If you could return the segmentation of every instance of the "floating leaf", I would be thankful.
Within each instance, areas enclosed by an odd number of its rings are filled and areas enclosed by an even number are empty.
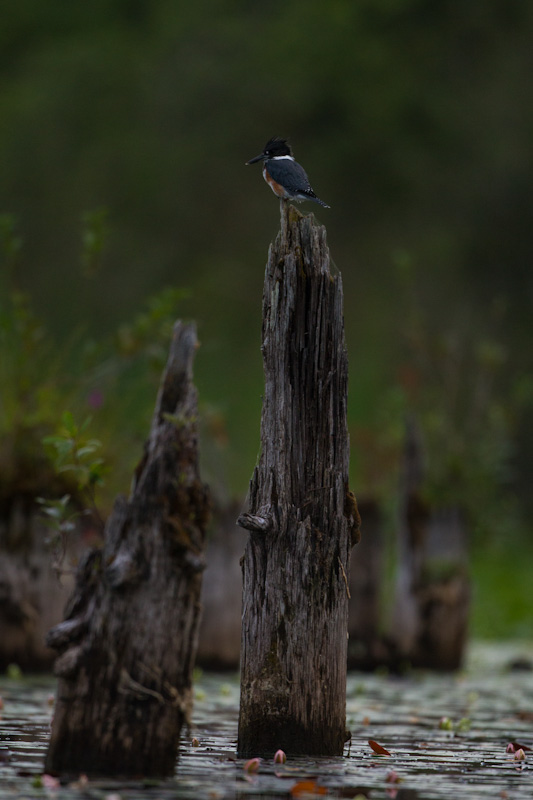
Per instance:
[[[375,754],[380,755],[389,756],[391,755],[389,751],[385,749],[382,745],[373,740],[368,740],[369,745]]]
[[[328,790],[324,787],[319,785],[313,780],[301,780],[294,785],[290,791],[291,796],[296,797],[304,797],[307,795],[328,795]]]
[[[531,751],[531,747],[529,747],[523,744],[513,741],[508,744],[507,751],[510,752],[515,752],[521,749],[525,751]],[[508,749],[511,748],[512,746],[512,749]]]

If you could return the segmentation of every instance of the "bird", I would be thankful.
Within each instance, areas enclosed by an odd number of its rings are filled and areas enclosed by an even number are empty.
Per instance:
[[[319,204],[325,208],[331,208],[325,202],[318,198],[311,186],[307,175],[304,169],[293,157],[291,148],[286,139],[279,137],[274,137],[267,142],[261,154],[249,160],[246,166],[263,160],[263,177],[277,197],[283,200],[294,200],[298,202],[310,200]]]

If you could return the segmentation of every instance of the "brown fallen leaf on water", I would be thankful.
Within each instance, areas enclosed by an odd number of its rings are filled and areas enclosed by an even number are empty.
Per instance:
[[[294,785],[290,791],[291,796],[298,797],[308,795],[328,795],[328,790],[324,787],[319,785],[313,780],[301,780]]]
[[[521,749],[524,751],[531,751],[531,747],[529,747],[520,743],[513,741],[507,745],[507,752],[512,753],[517,751]]]
[[[371,748],[377,755],[381,755],[390,756],[390,752],[388,751],[382,746],[374,740],[368,740],[368,743]]]

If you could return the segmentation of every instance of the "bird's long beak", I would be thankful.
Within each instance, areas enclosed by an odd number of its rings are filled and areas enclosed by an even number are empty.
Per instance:
[[[255,163],[264,159],[264,154],[261,154],[251,159],[247,162],[245,162],[247,166],[248,165]]]

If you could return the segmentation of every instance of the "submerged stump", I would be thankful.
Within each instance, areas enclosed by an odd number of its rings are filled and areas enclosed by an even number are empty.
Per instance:
[[[198,630],[205,527],[208,515],[208,493],[198,474],[196,391],[192,383],[192,362],[197,345],[195,326],[177,323],[143,458],[136,471],[130,498],[118,498],[107,524],[103,549],[89,553],[80,565],[74,593],[67,608],[65,621],[51,630],[47,643],[60,653],[54,669],[59,678],[55,712],[45,768],[50,773],[120,776],[166,776],[174,772],[181,726],[188,718],[191,699],[191,680]]]
[[[265,387],[261,427],[261,455],[251,481],[248,512],[239,516],[238,524],[251,531],[243,559],[243,605],[241,661],[241,697],[237,751],[240,757],[273,754],[279,747],[290,754],[341,755],[347,737],[345,718],[349,562],[352,543],[358,539],[359,519],[355,499],[348,487],[349,445],[346,418],[348,366],[344,335],[342,282],[339,274],[332,275],[325,228],[282,202],[282,228],[269,251],[263,298],[262,354],[264,363]]]
[[[468,571],[468,540],[465,516],[457,506],[432,507],[424,498],[422,490],[425,474],[422,434],[415,420],[410,420],[407,426],[403,468],[403,482],[398,535],[398,556],[392,637],[398,659],[415,667],[443,670],[455,670],[462,666],[467,637],[470,600],[470,583]]]
[[[348,646],[348,669],[373,670],[377,667],[388,662],[389,652],[381,630],[383,584],[386,557],[383,515],[376,500],[367,498],[359,498],[358,505],[364,524],[364,533],[351,566],[349,587],[350,595],[348,626],[349,637]]]

